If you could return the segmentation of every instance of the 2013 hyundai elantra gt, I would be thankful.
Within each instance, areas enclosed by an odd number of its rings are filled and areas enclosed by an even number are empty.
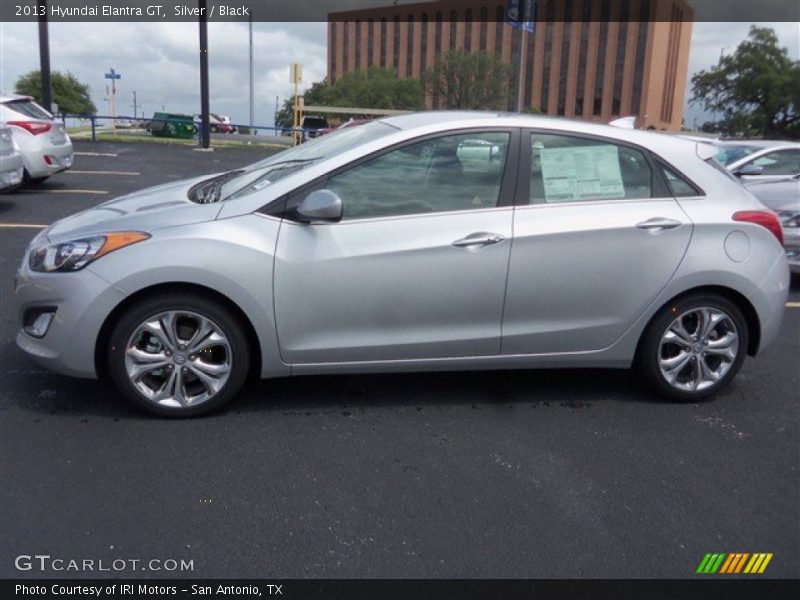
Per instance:
[[[20,322],[17,344],[38,362],[58,372],[86,378],[107,374],[126,398],[152,413],[171,416],[198,415],[233,399],[250,372],[265,377],[324,373],[555,367],[637,367],[656,391],[679,401],[712,395],[732,380],[747,354],[755,355],[776,338],[788,292],[789,275],[779,220],[713,160],[714,148],[661,134],[551,118],[499,114],[434,112],[392,117],[333,133],[236,171],[164,185],[118,198],[55,223],[32,240],[16,278],[15,297]]]

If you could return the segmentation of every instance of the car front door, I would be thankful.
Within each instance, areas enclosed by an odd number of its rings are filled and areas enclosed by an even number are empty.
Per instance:
[[[282,360],[293,364],[440,358],[499,354],[502,309],[512,233],[513,199],[519,132],[493,129],[432,136],[399,146],[335,172],[315,185],[335,192],[343,202],[343,219],[336,223],[310,224],[293,220],[291,206],[300,202],[305,192],[288,201],[287,216],[281,226],[276,249],[275,274],[275,313]]]
[[[503,329],[502,354],[540,354],[599,350],[613,344],[657,296],[677,269],[687,247],[693,227],[654,169],[659,168],[637,148],[602,139],[534,132],[522,136],[523,160],[520,204],[515,210],[515,237],[511,256]]]

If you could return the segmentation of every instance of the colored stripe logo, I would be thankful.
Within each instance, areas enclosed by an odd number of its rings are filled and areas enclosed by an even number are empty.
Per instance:
[[[707,553],[697,568],[696,573],[701,574],[738,574],[742,573],[749,574],[762,574],[773,557],[773,553]]]

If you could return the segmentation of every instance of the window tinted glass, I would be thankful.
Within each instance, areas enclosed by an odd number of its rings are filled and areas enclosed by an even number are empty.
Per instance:
[[[490,208],[497,206],[509,142],[510,134],[505,132],[482,132],[439,137],[396,149],[330,179],[326,185],[343,199],[344,219],[353,219]]]
[[[790,175],[800,173],[800,150],[782,150],[769,153],[753,160],[752,163],[763,168],[763,175]]]
[[[643,154],[635,149],[596,140],[566,136],[531,133],[531,182],[530,203],[553,203],[634,198],[648,198],[652,196],[652,172]]]
[[[724,146],[720,148],[716,158],[720,163],[726,166],[751,154],[761,149],[759,146],[732,145],[734,146]]]
[[[43,108],[34,102],[29,100],[13,100],[5,103],[9,108],[19,113],[31,118],[41,120],[51,120],[52,116]]]
[[[689,182],[683,177],[671,169],[661,163],[660,166],[667,182],[671,192],[674,197],[689,197],[701,195],[700,189],[699,191]]]

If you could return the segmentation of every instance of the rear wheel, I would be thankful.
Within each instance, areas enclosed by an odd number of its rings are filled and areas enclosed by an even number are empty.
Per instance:
[[[665,397],[678,401],[691,401],[713,395],[730,383],[740,368],[745,356],[748,343],[748,328],[742,312],[734,303],[719,295],[690,295],[669,304],[657,315],[645,333],[640,346],[638,360],[639,370],[650,385]]]
[[[176,293],[147,300],[132,306],[118,321],[111,334],[108,355],[109,374],[117,388],[137,406],[153,414],[172,417],[196,416],[218,409],[232,399],[243,385],[249,369],[250,355],[247,340],[239,323],[224,306],[211,299],[185,294]]]

